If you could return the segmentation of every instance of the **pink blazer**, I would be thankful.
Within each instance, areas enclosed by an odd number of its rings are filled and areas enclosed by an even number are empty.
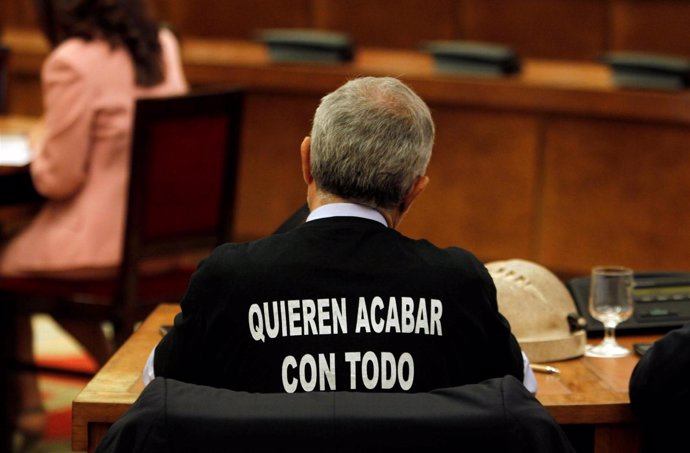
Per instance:
[[[35,187],[48,200],[28,226],[6,244],[0,255],[0,274],[73,271],[117,266],[121,260],[130,156],[131,133],[135,99],[139,97],[179,94],[188,90],[182,68],[177,41],[170,31],[164,29],[160,34],[166,79],[156,87],[144,88],[135,86],[133,66],[128,53],[122,48],[111,50],[108,44],[98,40],[87,42],[80,39],[70,39],[64,42],[49,55],[42,68],[44,107],[43,125],[45,132],[43,140],[34,147],[35,153],[30,168]]]

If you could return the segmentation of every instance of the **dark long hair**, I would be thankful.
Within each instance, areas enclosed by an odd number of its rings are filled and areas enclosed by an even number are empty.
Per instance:
[[[159,26],[152,18],[144,0],[36,0],[40,23],[48,40],[54,48],[68,38],[81,38],[86,40],[103,39],[113,47],[124,46],[131,57],[135,68],[135,83],[140,86],[152,86],[161,82],[164,77],[160,43],[158,37]]]

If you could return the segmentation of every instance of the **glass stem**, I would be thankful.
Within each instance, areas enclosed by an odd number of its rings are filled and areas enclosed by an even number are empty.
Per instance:
[[[616,344],[615,334],[615,330],[616,324],[611,325],[609,324],[605,324],[604,327],[604,334],[603,343],[608,344],[612,344],[610,345]]]

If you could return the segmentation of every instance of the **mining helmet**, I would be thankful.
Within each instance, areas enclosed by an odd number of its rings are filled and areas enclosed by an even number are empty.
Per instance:
[[[489,262],[486,266],[496,286],[499,310],[510,322],[513,333],[530,361],[534,363],[556,361],[583,356],[586,344],[585,319],[578,315],[573,298],[568,290],[558,277],[541,265],[521,259]]]

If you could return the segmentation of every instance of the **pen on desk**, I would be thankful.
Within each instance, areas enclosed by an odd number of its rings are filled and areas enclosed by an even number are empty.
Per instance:
[[[540,372],[548,374],[560,374],[560,370],[557,368],[552,366],[536,364],[530,364],[531,369],[536,372]]]

